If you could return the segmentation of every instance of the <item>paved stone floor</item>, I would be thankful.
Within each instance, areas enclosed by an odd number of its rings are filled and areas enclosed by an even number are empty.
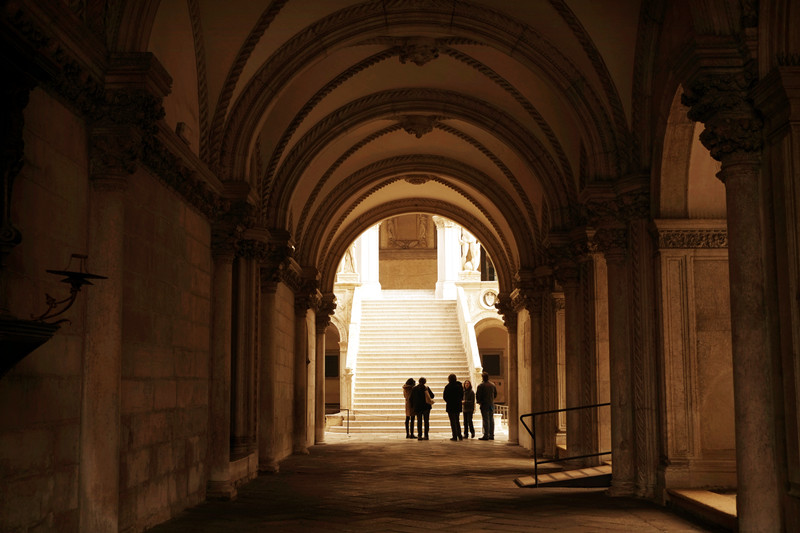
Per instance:
[[[366,436],[326,435],[327,444],[312,447],[309,455],[294,455],[281,462],[280,473],[262,476],[240,488],[238,499],[231,502],[209,502],[188,510],[176,518],[151,530],[155,533],[238,532],[320,532],[335,531],[398,532],[441,531],[469,532],[476,531],[657,532],[708,531],[660,507],[637,500],[606,497],[603,489],[554,488],[525,489],[517,487],[513,479],[531,472],[532,464],[525,449],[507,444],[505,438],[493,441],[470,440],[452,443],[445,434],[432,435],[429,441],[408,440],[400,435]]]

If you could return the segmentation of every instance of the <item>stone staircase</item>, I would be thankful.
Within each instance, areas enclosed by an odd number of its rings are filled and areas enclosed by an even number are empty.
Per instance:
[[[362,300],[360,345],[355,373],[355,383],[353,397],[353,410],[350,414],[349,431],[353,433],[404,433],[405,410],[402,386],[410,376],[417,382],[420,376],[426,377],[428,385],[435,394],[435,400],[430,419],[430,433],[451,432],[442,395],[449,373],[455,373],[460,381],[467,379],[469,370],[458,323],[456,301],[435,300],[433,291],[405,291],[383,291],[383,300]],[[329,431],[346,432],[346,421],[340,426],[330,426]]]

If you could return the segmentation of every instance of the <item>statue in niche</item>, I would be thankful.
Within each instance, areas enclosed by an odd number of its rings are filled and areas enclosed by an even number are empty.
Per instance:
[[[476,238],[470,232],[463,228],[462,227],[460,240],[461,244],[461,251],[462,255],[461,259],[462,263],[462,270],[473,272],[479,270],[480,264],[479,246]]]
[[[354,273],[356,272],[355,268],[354,249],[355,244],[352,244],[346,251],[342,259],[338,273]]]
[[[428,247],[427,236],[427,215],[417,215],[417,235],[419,247],[426,248]]]
[[[394,247],[396,240],[396,218],[391,218],[386,221],[387,239],[387,247]]]

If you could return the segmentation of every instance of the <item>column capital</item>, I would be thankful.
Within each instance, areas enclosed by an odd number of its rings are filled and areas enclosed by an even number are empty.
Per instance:
[[[735,63],[721,67],[704,65],[697,68],[691,75],[681,98],[683,104],[689,107],[688,116],[691,120],[703,123],[705,128],[700,137],[700,141],[709,151],[712,157],[725,165],[732,158],[740,160],[744,157],[758,160],[762,148],[764,124],[754,107],[749,94],[756,82],[756,75],[745,63]],[[720,172],[717,176],[724,181],[724,173]]]
[[[511,333],[516,333],[517,323],[517,313],[514,307],[512,297],[506,293],[500,293],[494,306],[498,309],[498,313],[502,315],[504,323],[510,334]]]
[[[331,318],[335,311],[337,303],[335,293],[327,293],[322,295],[316,314],[316,322],[317,334],[323,334],[331,322]]]

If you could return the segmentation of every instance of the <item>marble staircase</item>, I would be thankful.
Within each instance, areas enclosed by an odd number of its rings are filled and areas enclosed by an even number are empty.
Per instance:
[[[383,291],[381,300],[362,300],[360,345],[355,372],[355,382],[353,396],[353,409],[350,414],[349,429],[350,433],[404,433],[405,410],[402,386],[410,376],[417,382],[420,376],[426,377],[428,385],[435,394],[435,402],[430,417],[431,433],[449,433],[449,423],[442,395],[449,373],[455,373],[461,382],[468,378],[469,368],[460,333],[455,301],[435,300],[433,291],[407,291]],[[329,426],[329,431],[346,432],[347,426],[345,420],[341,426]]]

